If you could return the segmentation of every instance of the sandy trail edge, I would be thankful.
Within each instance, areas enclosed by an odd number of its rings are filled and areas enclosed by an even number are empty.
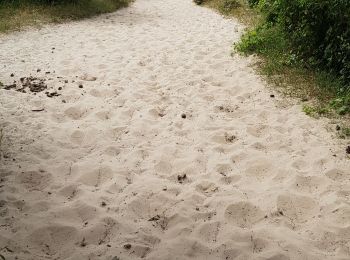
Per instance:
[[[115,13],[90,20],[12,34],[0,39],[1,80],[7,83],[30,74],[46,78],[51,92],[56,91],[62,96],[49,98],[42,92],[37,94],[0,90],[1,127],[4,131],[1,165],[0,236],[0,253],[8,259],[111,259],[116,256],[122,259],[288,259],[350,259],[350,163],[325,128],[327,122],[306,117],[298,105],[285,105],[285,99],[271,99],[269,91],[249,66],[249,60],[238,56],[230,57],[231,43],[239,38],[240,25],[209,10],[195,6],[190,0],[137,0],[133,6]],[[93,76],[98,78],[94,81],[86,81]],[[79,79],[84,73],[90,77]]]

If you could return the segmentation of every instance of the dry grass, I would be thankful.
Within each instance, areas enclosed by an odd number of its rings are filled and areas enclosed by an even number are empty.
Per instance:
[[[0,32],[4,33],[10,31],[18,30],[26,26],[39,26],[46,23],[56,23],[86,18],[96,15],[104,13],[112,12],[120,8],[128,5],[132,0],[81,0],[76,3],[68,3],[52,5],[48,4],[38,4],[30,1],[18,0],[20,1],[8,3],[2,2],[0,4]]]
[[[260,16],[254,9],[249,8],[244,0],[237,0],[238,6],[234,8],[225,8],[225,0],[206,0],[203,5],[218,11],[226,16],[229,16],[237,18],[240,22],[248,26],[252,26],[256,24],[257,24],[261,17]]]

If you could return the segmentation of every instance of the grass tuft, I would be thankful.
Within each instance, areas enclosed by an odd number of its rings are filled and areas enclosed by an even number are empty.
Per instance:
[[[58,1],[50,3],[49,1],[20,0],[6,1],[0,1],[0,32],[4,33],[5,32],[18,30],[26,26],[38,26],[44,23],[58,23],[72,20],[76,20],[90,17],[104,13],[112,12],[122,7],[126,7],[132,0],[94,0]]]
[[[201,0],[201,4],[204,4],[204,6],[214,9],[218,10],[221,13],[227,16],[233,16],[240,20],[242,22],[246,24],[251,25],[256,24],[257,21],[260,17],[258,13],[253,9],[249,8],[246,4],[245,0]]]

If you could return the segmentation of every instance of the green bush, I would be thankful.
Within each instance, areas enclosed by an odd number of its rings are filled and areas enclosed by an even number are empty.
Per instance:
[[[290,42],[294,52],[300,60],[309,66],[323,69],[337,76],[343,81],[345,88],[338,91],[350,90],[350,0],[260,0],[258,4],[253,0],[248,0],[251,5],[258,5],[258,7],[264,14],[266,18],[266,24],[271,27],[274,26],[280,26],[283,30]]]
[[[250,7],[252,7],[256,6],[259,2],[259,0],[247,0],[248,3]]]

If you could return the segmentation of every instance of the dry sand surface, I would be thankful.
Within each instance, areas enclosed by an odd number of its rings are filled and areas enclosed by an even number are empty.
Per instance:
[[[39,30],[32,29],[0,37],[1,80],[7,85],[16,80],[16,86],[0,90],[1,127],[3,131],[0,192],[0,253],[7,259],[68,259],[72,260],[99,259],[110,260],[147,259],[151,260],[220,259],[350,259],[350,165],[342,145],[326,129],[328,121],[312,119],[303,114],[300,105],[290,104],[283,97],[270,98],[271,92],[250,66],[253,60],[236,55],[230,56],[232,42],[239,38],[242,26],[208,9],[196,6],[189,0],[137,0],[132,6],[112,14],[74,23],[47,26]]]

